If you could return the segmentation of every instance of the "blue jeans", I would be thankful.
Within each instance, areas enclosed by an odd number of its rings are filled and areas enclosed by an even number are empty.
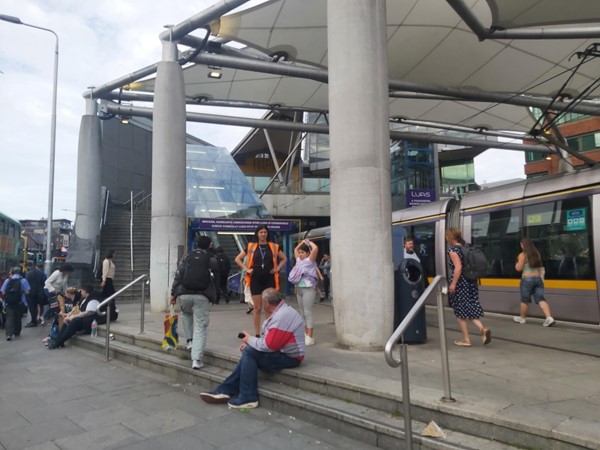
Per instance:
[[[520,287],[521,303],[531,303],[531,297],[533,296],[535,302],[537,305],[541,301],[545,301],[544,294],[544,282],[541,277],[523,277],[520,283]]]
[[[209,302],[208,298],[200,294],[183,294],[179,296],[182,315],[183,328],[187,339],[192,339],[192,343],[191,356],[192,360],[198,360],[202,361],[207,339],[207,330],[209,323]]]
[[[258,400],[258,369],[273,373],[286,368],[294,368],[298,366],[301,361],[295,358],[290,357],[280,352],[261,352],[247,345],[243,350],[241,358],[231,374],[226,379],[216,390],[217,392],[229,395],[233,397],[238,396],[244,402],[252,402]]]

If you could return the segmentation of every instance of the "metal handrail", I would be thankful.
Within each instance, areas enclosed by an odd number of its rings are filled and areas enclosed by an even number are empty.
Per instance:
[[[388,340],[385,345],[384,355],[387,363],[392,367],[401,367],[402,388],[404,412],[405,440],[406,449],[412,450],[412,430],[408,365],[407,354],[408,356],[407,346],[403,341],[403,335],[407,328],[412,322],[432,293],[436,292],[440,341],[444,394],[442,401],[449,402],[455,401],[451,396],[445,322],[444,316],[443,299],[444,295],[447,295],[447,281],[444,277],[437,275],[413,306]],[[396,358],[393,354],[393,350],[397,343],[401,338],[400,351],[400,358]]]
[[[150,200],[152,196],[152,193],[148,193],[147,195],[143,197],[143,198],[135,203],[135,206],[137,210],[140,206],[144,206],[146,201],[146,200]]]
[[[133,191],[131,191],[131,197],[129,201],[123,202],[123,205],[126,205],[130,203],[130,202],[133,203],[133,199],[137,198],[140,194],[141,195],[145,193],[145,190],[140,190],[137,194],[133,195]]]
[[[106,332],[105,355],[106,362],[110,359],[109,355],[110,335],[110,323],[111,319],[110,314],[110,307],[106,306],[106,312],[102,313],[99,311],[101,307],[110,304],[108,303],[120,294],[148,276],[147,274],[143,274],[113,294],[102,301],[97,308],[97,315],[102,316],[106,315]],[[145,282],[142,286],[141,307],[141,319],[140,334],[143,334],[144,313],[145,305]]]

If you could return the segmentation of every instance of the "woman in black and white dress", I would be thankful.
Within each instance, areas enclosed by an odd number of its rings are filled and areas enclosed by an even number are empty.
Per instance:
[[[484,314],[483,310],[479,301],[479,294],[476,280],[469,280],[462,275],[463,261],[463,257],[462,246],[466,243],[462,237],[461,231],[456,228],[449,228],[445,234],[446,240],[449,245],[448,251],[449,261],[449,294],[453,310],[459,324],[462,335],[462,339],[454,342],[455,345],[463,347],[471,347],[471,342],[468,329],[468,320],[477,327],[482,337],[483,344],[486,345],[491,341],[491,332],[483,324],[480,319]]]

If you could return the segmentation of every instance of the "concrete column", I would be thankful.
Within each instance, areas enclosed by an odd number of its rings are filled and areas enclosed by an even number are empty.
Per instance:
[[[392,332],[393,324],[393,270],[391,244],[390,148],[388,118],[388,75],[386,33],[386,0],[328,0],[328,46],[330,122],[331,230],[332,277],[335,286],[334,311],[338,343],[351,349],[380,350]]]
[[[186,198],[186,114],[182,67],[176,62],[177,56],[176,44],[171,42],[163,42],[163,61],[159,62],[156,78],[153,121],[152,162],[152,203],[150,267],[151,293],[151,311],[160,311],[165,310],[172,281],[177,267],[178,257],[182,253],[185,240]]]
[[[77,175],[75,237],[82,240],[95,240],[100,230],[101,206],[101,178],[102,174],[101,145],[101,133],[100,120],[97,116],[97,104],[95,99],[86,99],[86,114],[82,116],[79,135],[78,150]]]

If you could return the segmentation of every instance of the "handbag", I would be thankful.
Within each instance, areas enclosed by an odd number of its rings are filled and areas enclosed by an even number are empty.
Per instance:
[[[301,267],[300,268],[298,263],[290,270],[290,272],[288,276],[288,281],[293,284],[295,285],[299,283],[302,279],[303,271]]]
[[[165,350],[176,350],[178,343],[178,334],[177,330],[178,316],[174,310],[174,305],[170,305],[169,312],[166,314],[164,322],[164,337],[162,343],[162,348]]]

